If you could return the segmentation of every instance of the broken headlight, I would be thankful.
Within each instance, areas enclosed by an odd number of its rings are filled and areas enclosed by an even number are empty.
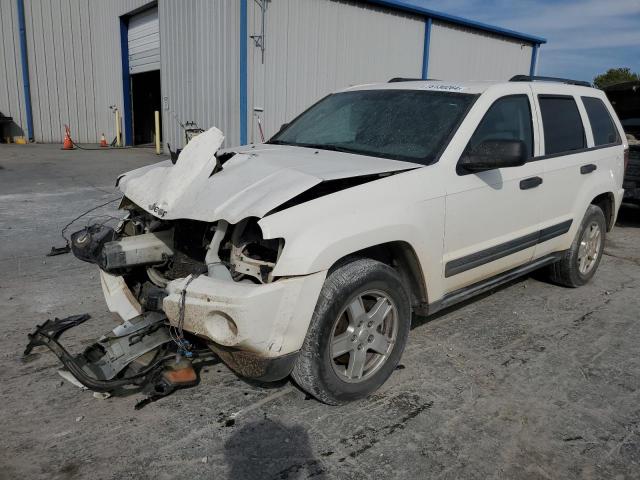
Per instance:
[[[263,239],[261,230],[255,219],[245,219],[236,225],[231,237],[231,246],[229,259],[232,275],[235,280],[242,280],[247,278],[260,283],[270,283],[273,279],[273,270],[284,246],[284,239],[280,238],[272,239]]]

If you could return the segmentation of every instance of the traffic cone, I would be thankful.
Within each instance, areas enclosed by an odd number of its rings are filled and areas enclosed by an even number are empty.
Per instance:
[[[102,133],[100,141],[100,147],[106,148],[107,146],[108,148],[108,144],[105,137],[104,133]]]
[[[73,143],[70,136],[70,131],[69,126],[65,125],[65,135],[62,149],[65,150],[73,150],[74,148]]]

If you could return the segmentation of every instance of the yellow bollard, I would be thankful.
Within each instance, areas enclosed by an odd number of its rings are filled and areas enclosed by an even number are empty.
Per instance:
[[[160,115],[159,111],[155,111],[154,113],[155,117],[155,135],[156,155],[160,155],[161,151],[160,134]]]

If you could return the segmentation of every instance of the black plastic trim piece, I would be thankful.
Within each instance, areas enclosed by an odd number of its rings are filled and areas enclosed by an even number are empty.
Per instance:
[[[525,190],[535,188],[537,187],[543,183],[543,179],[541,177],[535,176],[536,177],[531,177],[520,181],[519,186],[521,190]]]
[[[540,235],[537,243],[542,243],[556,237],[564,234],[568,232],[572,224],[573,220],[568,220],[561,223],[545,228],[540,231]]]
[[[456,275],[526,249],[564,234],[568,232],[573,220],[568,220],[563,222],[543,229],[538,231],[466,256],[447,262],[445,266],[445,278]]]
[[[607,148],[611,148],[623,145],[620,141],[617,143],[607,144],[598,146],[590,147],[574,150],[552,154],[535,157],[527,161],[529,162],[549,159],[581,153],[602,149]]]
[[[426,78],[427,79],[421,78],[417,78],[397,77],[393,77],[387,82],[390,83],[406,82],[427,81],[438,81],[438,79]]]
[[[580,167],[580,173],[584,175],[584,174],[588,174],[591,173],[597,169],[597,166],[594,164],[588,164]]]
[[[533,246],[537,244],[539,236],[539,232],[535,232],[524,236],[466,256],[447,262],[445,269],[445,277],[447,278],[491,262]]]
[[[495,288],[540,268],[560,260],[563,252],[556,252],[516,268],[466,287],[457,290],[446,295],[440,300],[432,303],[428,305],[428,315],[432,315],[438,311]]]
[[[524,75],[520,74],[512,77],[509,81],[514,82],[545,81],[563,83],[572,85],[583,86],[593,88],[593,87],[589,82],[557,77],[538,76]]]

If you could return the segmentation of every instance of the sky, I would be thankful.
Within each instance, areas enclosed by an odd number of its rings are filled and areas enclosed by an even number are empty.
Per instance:
[[[537,74],[592,81],[595,75],[615,67],[629,67],[633,71],[640,72],[640,0],[438,0],[408,0],[413,3],[441,12],[548,39],[546,44],[542,45],[539,52]]]

